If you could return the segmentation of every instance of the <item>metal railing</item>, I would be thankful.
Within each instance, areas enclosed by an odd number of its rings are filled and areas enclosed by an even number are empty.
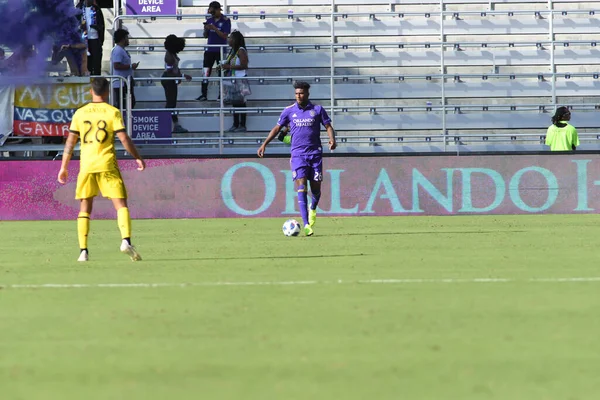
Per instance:
[[[595,46],[594,40],[555,40],[554,19],[558,16],[595,16],[600,10],[555,10],[553,0],[547,0],[548,6],[546,10],[529,9],[525,10],[495,10],[491,1],[488,9],[476,11],[447,11],[445,5],[457,3],[440,0],[438,12],[387,11],[353,12],[336,12],[336,0],[331,0],[331,12],[245,13],[230,13],[226,15],[235,21],[248,19],[261,21],[269,19],[297,20],[302,19],[330,20],[330,43],[318,44],[289,44],[249,45],[248,48],[263,51],[286,48],[290,51],[302,49],[329,49],[330,55],[329,76],[288,77],[284,79],[307,79],[313,81],[330,81],[329,109],[333,119],[336,115],[335,83],[340,80],[349,79],[373,82],[385,79],[409,80],[416,79],[438,79],[440,84],[440,97],[430,99],[442,104],[436,107],[442,114],[441,136],[448,135],[446,116],[449,112],[455,112],[456,107],[464,107],[469,105],[456,105],[448,104],[447,81],[481,77],[483,79],[514,79],[518,77],[545,80],[549,79],[551,83],[551,105],[542,105],[546,107],[557,107],[557,98],[556,85],[557,77],[563,76],[567,79],[578,77],[590,77],[597,79],[597,73],[579,73],[561,74],[556,72],[555,46],[577,44]],[[336,75],[336,61],[334,55],[337,51],[366,48],[374,51],[378,48],[394,48],[406,48],[417,47],[440,48],[440,73],[419,75],[399,74],[392,76],[373,75],[363,76],[344,76]],[[470,74],[446,74],[445,50],[452,48],[456,50],[479,47],[526,47],[533,46],[537,48],[550,47],[549,67],[551,72],[523,74],[506,73]],[[420,17],[439,20],[439,41],[432,43],[399,42],[348,44],[337,43],[338,37],[335,30],[336,22],[351,18],[363,18],[374,21],[378,18],[394,18],[400,21],[407,17]],[[472,17],[504,16],[512,18],[534,17],[548,19],[547,40],[523,41],[492,41],[484,43],[473,41],[446,41],[445,22],[451,19],[460,19],[462,16]],[[210,16],[203,14],[179,14],[173,15],[150,16],[117,15],[114,22],[115,27],[123,21],[130,20],[170,20],[203,19]],[[224,129],[223,113],[231,111],[223,105],[222,83],[223,77],[218,78],[221,84],[221,100],[218,110],[221,122],[221,137]],[[260,83],[283,79],[282,77],[247,77]],[[177,110],[180,114],[199,112],[207,112],[206,109]],[[187,50],[205,49],[207,46],[188,45]],[[158,46],[147,45],[149,52]],[[267,109],[263,107],[255,109],[258,113]],[[370,107],[381,111],[381,107]],[[411,107],[390,107],[409,109]],[[147,46],[142,45],[140,51]],[[254,109],[248,108],[247,113]]]

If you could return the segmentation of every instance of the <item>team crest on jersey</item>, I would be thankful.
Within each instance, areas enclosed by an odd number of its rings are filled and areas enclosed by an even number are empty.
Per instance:
[[[316,115],[316,111],[312,110],[309,112],[309,113],[311,117],[315,117]]]
[[[294,170],[292,173],[292,177],[295,181],[297,174],[298,173]]]

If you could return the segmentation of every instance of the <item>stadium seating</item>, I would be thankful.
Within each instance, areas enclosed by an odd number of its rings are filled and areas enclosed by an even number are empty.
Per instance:
[[[595,33],[600,29],[600,1],[581,2],[570,0],[552,1],[553,19],[546,0],[443,0],[443,11],[439,1],[387,0],[336,0],[333,18],[331,3],[318,0],[228,0],[224,11],[233,19],[233,28],[243,32],[247,40],[250,58],[249,76],[253,93],[248,99],[248,140],[263,137],[276,121],[278,110],[293,101],[292,80],[299,77],[312,83],[311,98],[332,110],[336,128],[341,137],[388,136],[392,138],[442,136],[461,137],[461,142],[477,144],[493,134],[512,142],[522,133],[543,136],[555,104],[573,107],[573,123],[581,133],[596,133],[600,124],[598,101],[600,52]],[[216,100],[219,86],[212,80],[208,102],[200,103],[193,100],[200,94],[203,52],[206,46],[201,23],[208,3],[204,0],[180,0],[180,15],[167,18],[123,17],[121,21],[132,37],[129,49],[134,61],[141,61],[137,72],[137,109],[158,109],[164,107],[164,93],[159,81],[163,66],[163,38],[173,33],[186,38],[188,47],[181,55],[181,67],[195,78],[193,82],[180,85],[178,105],[182,124],[192,131],[188,136],[200,142],[206,138],[231,135],[221,130],[230,127],[231,107],[220,108]],[[589,135],[589,143],[596,145],[596,135]],[[219,118],[221,110],[226,120]]]
[[[321,1],[305,0],[293,1],[263,0],[256,2],[233,0],[227,2],[227,12],[234,19],[232,27],[245,33],[250,53],[252,94],[249,98],[248,136],[262,136],[276,121],[276,108],[293,102],[290,77],[307,76],[312,85],[311,98],[331,108],[331,68],[333,64],[335,124],[340,135],[368,135],[375,132],[404,135],[445,129],[451,135],[477,133],[545,132],[555,101],[561,104],[565,101],[574,106],[574,122],[581,131],[597,129],[599,117],[596,107],[585,107],[598,93],[598,76],[595,72],[600,59],[593,33],[600,25],[592,6],[582,10],[575,1],[553,2],[556,11],[552,24],[546,2],[457,0],[444,1],[444,20],[441,24],[439,2],[431,1],[336,1],[335,18],[330,17],[331,7]],[[192,100],[198,96],[202,56],[205,46],[200,23],[206,4],[195,0],[182,0],[184,19],[123,20],[133,39],[131,52],[144,68],[139,72],[140,86],[137,93],[141,108],[161,108],[164,102],[162,89],[155,80],[161,74],[163,52],[159,39],[171,33],[186,37],[188,45],[180,65],[196,77],[193,83],[180,85],[181,121],[199,137],[219,133],[218,102],[198,103]],[[212,84],[208,97],[216,100],[218,85]],[[549,41],[550,28],[554,32],[555,49]],[[555,85],[552,78],[552,62],[557,73]],[[446,118],[442,118],[442,102],[446,105]],[[332,22],[335,41],[331,52]],[[225,107],[224,114],[228,117],[232,109]],[[441,71],[447,75],[445,80],[440,79]]]

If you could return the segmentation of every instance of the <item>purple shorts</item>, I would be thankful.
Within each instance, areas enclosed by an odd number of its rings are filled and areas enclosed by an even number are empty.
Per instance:
[[[319,182],[323,180],[322,154],[314,154],[312,155],[291,155],[290,164],[292,172],[292,176],[293,180],[304,178],[310,181],[315,181]]]

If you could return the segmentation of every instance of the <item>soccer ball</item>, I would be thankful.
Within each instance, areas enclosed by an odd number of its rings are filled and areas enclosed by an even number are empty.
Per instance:
[[[301,231],[301,228],[299,222],[293,219],[288,219],[283,225],[282,229],[285,236],[298,236]]]

